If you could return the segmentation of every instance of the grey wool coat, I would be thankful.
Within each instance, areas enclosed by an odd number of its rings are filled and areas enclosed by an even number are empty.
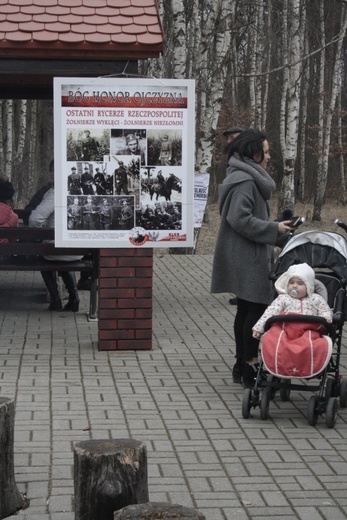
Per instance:
[[[278,237],[278,223],[270,220],[268,202],[275,187],[274,181],[264,169],[252,160],[241,161],[237,156],[232,156],[228,163],[227,176],[219,187],[219,206],[221,221],[216,244],[213,263],[211,293],[233,293],[240,298],[255,303],[269,304],[273,298],[272,284],[268,277],[271,266],[274,245]]]

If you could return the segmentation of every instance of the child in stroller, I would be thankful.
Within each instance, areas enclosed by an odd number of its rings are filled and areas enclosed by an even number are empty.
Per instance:
[[[320,316],[326,319],[328,323],[332,323],[332,311],[329,307],[326,299],[315,291],[315,271],[306,263],[291,266],[286,272],[281,275],[275,283],[275,287],[279,295],[268,307],[253,328],[253,337],[259,340],[264,331],[264,325],[268,318],[283,313],[296,313],[314,316]]]
[[[261,340],[260,347],[259,366],[253,389],[245,389],[242,404],[242,418],[248,418],[252,408],[260,407],[260,416],[263,421],[269,417],[269,404],[278,390],[282,401],[288,401],[292,390],[309,392],[313,394],[308,401],[307,414],[308,423],[314,427],[320,415],[325,414],[326,423],[329,428],[334,427],[337,415],[338,396],[341,408],[347,408],[347,379],[342,377],[339,369],[343,328],[346,317],[347,242],[340,234],[329,232],[307,231],[294,236],[286,244],[275,263],[271,276],[279,295],[256,325],[253,332]],[[289,279],[294,275],[303,280],[308,294],[302,297],[290,298],[287,287]],[[323,301],[315,292],[324,296]],[[299,292],[299,286],[291,287]],[[318,289],[318,283],[324,291]],[[284,305],[285,300],[289,306]]]
[[[267,332],[262,342],[262,354],[264,365],[271,373],[281,375],[281,377],[312,377],[319,373],[326,365],[330,358],[332,350],[332,340],[326,333],[324,325],[310,321],[305,322],[289,321],[274,324]],[[327,302],[322,296],[315,292],[315,272],[307,263],[293,265],[279,277],[275,284],[276,291],[280,294],[266,310],[253,328],[253,337],[258,339],[263,335],[265,322],[271,317],[285,314],[292,315],[295,320],[297,315],[319,316],[325,319],[327,323],[332,323],[333,314]]]

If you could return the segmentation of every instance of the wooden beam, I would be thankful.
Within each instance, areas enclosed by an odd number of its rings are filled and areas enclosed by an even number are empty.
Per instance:
[[[8,59],[0,58],[0,99],[53,99],[53,77],[96,77],[126,74],[137,74],[138,70],[138,65],[137,61],[121,60],[114,61],[110,60],[56,60]]]

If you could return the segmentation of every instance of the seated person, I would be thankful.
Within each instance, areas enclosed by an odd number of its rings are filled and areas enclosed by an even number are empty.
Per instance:
[[[33,196],[25,207],[24,210],[23,218],[23,222],[25,225],[29,225],[29,218],[31,213],[41,202],[46,192],[52,187],[52,183],[48,181],[48,183],[41,187]]]
[[[43,227],[54,228],[54,212],[55,208],[54,203],[54,161],[52,160],[49,166],[49,170],[52,187],[45,193],[41,202],[31,213],[29,219],[29,225],[33,227]],[[69,294],[68,303],[64,306],[64,310],[77,312],[79,308],[79,298],[75,276],[74,272],[61,271],[57,273],[61,276]],[[54,311],[58,311],[62,309],[62,304],[59,292],[55,273],[52,271],[40,271],[50,296],[50,300],[49,310]],[[44,259],[54,261],[56,260],[69,262],[81,260],[81,256],[68,255],[68,249],[65,257],[59,256],[46,256]]]
[[[8,176],[0,175],[0,227],[17,227],[18,223],[18,216],[13,210],[12,205],[12,201],[15,191],[12,184],[7,177]],[[2,238],[0,242],[3,243],[9,242],[9,239]]]

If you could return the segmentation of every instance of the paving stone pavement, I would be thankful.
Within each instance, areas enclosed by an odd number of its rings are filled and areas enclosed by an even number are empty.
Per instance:
[[[258,408],[247,421],[242,418],[243,387],[232,383],[231,372],[234,355],[233,321],[235,308],[229,304],[229,295],[211,295],[209,291],[212,256],[155,255],[154,280],[153,351],[97,352],[97,323],[87,321],[88,293],[81,292],[82,302],[79,313],[48,312],[44,289],[39,273],[0,273],[0,396],[15,398],[15,469],[18,488],[30,498],[30,507],[11,517],[26,520],[74,520],[73,443],[89,439],[134,438],[146,443],[148,455],[149,493],[150,501],[167,501],[199,509],[208,520],[259,519],[303,520],[343,519],[347,517],[346,479],[347,475],[347,409],[339,408],[337,424],[334,429],[327,428],[324,417],[320,417],[316,427],[309,426],[305,417],[310,392],[292,392],[291,401],[283,402],[277,395],[270,407],[270,418],[262,422]],[[344,336],[340,372],[347,375],[346,340]]]

